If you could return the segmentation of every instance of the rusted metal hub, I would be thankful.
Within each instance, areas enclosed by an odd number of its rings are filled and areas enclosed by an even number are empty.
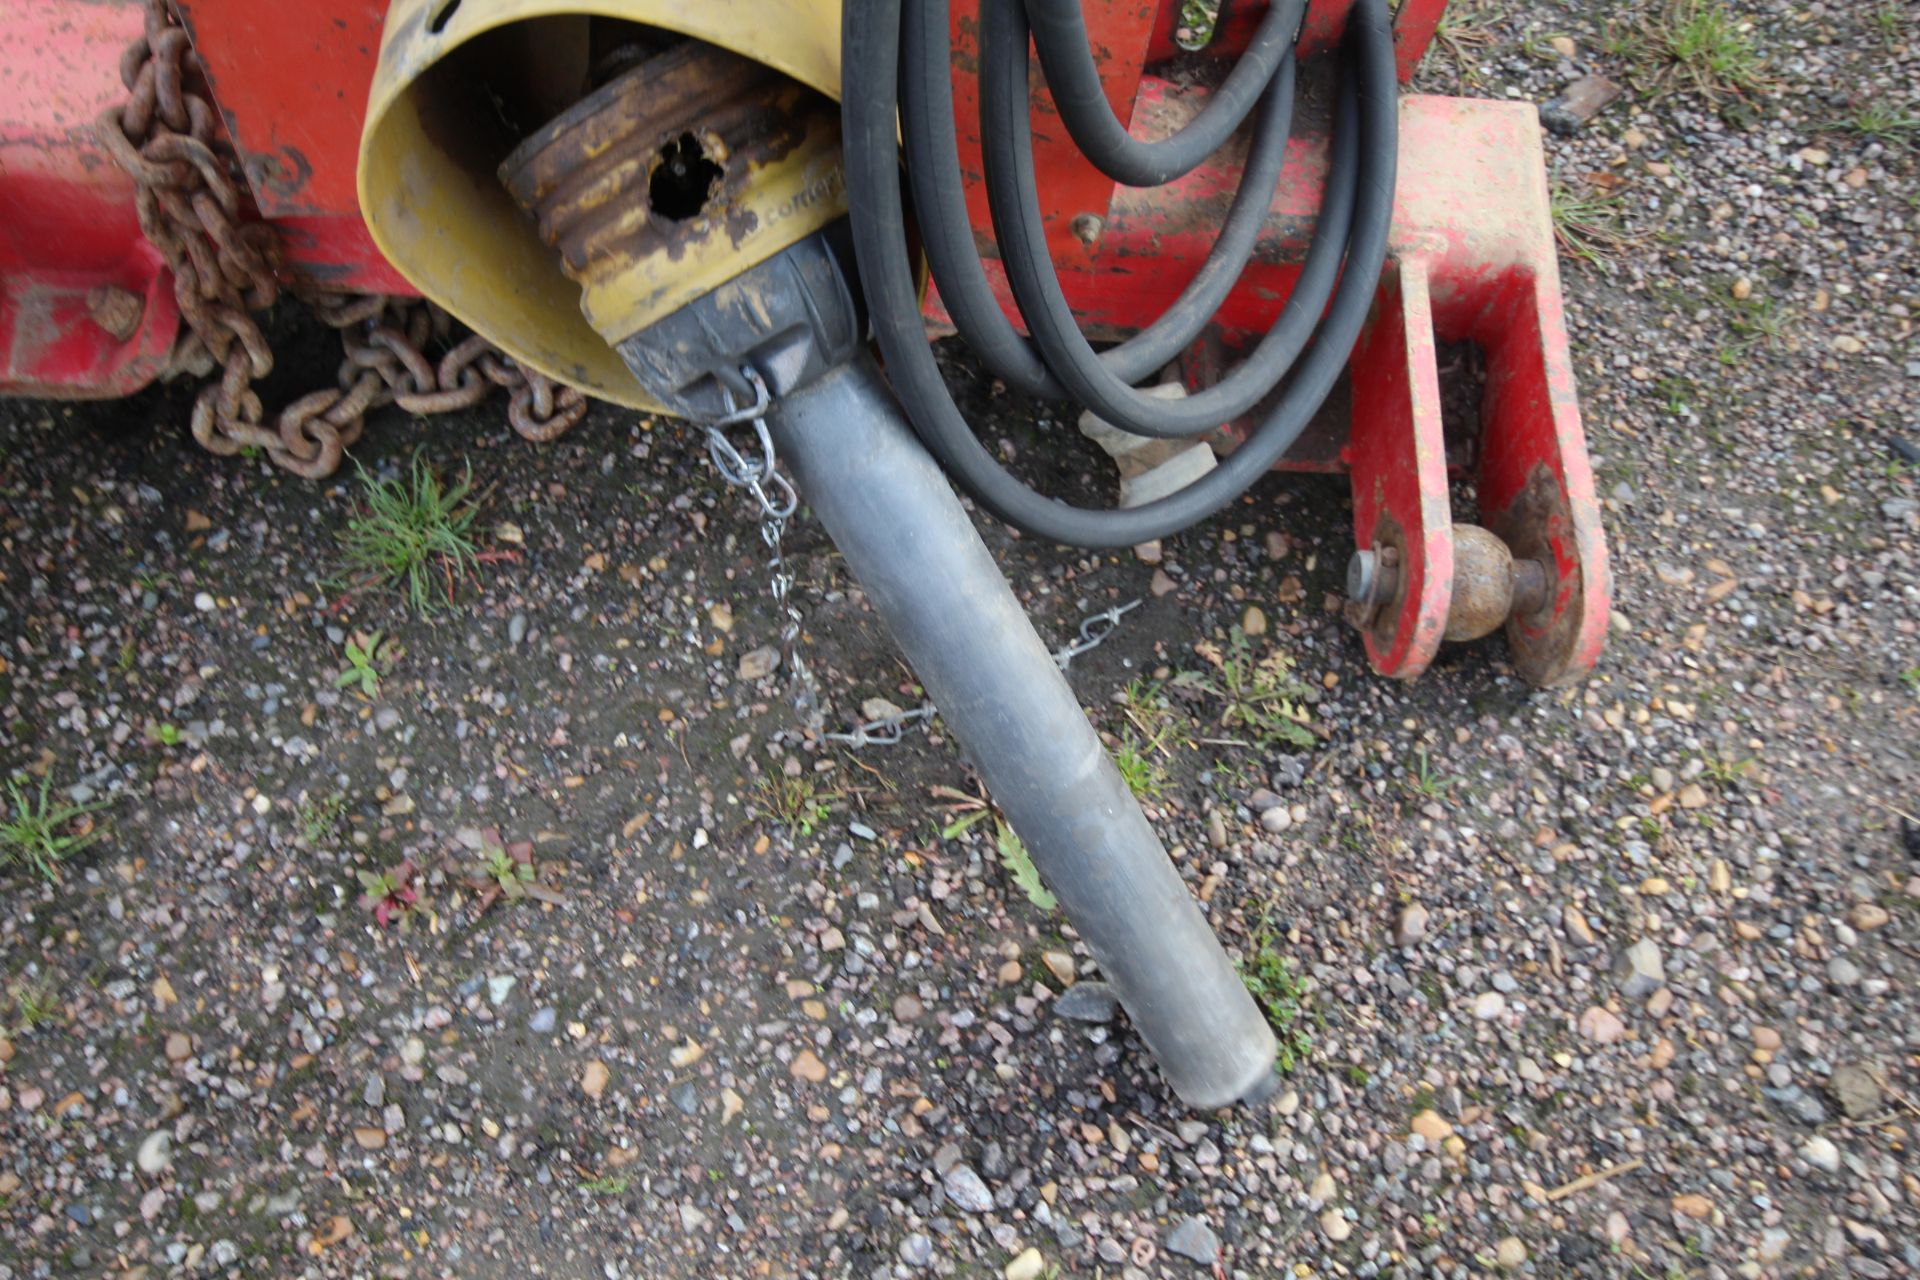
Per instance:
[[[527,139],[501,166],[500,177],[520,205],[537,218],[541,237],[559,251],[566,273],[583,287],[583,314],[604,339],[616,345],[821,228],[844,212],[836,110],[826,97],[762,64],[706,43],[683,41],[620,75]]]
[[[1449,643],[1479,639],[1502,626],[1515,607],[1515,562],[1506,543],[1479,526],[1457,523],[1453,525],[1455,569],[1444,637]]]
[[[1452,526],[1454,573],[1443,639],[1456,643],[1483,638],[1513,618],[1534,615],[1547,602],[1548,576],[1544,566],[1533,560],[1516,560],[1505,541],[1480,526],[1456,523]],[[1397,602],[1401,592],[1400,553],[1396,546],[1357,550],[1348,565],[1346,594],[1350,603],[1349,620],[1363,629],[1371,625],[1382,609]]]

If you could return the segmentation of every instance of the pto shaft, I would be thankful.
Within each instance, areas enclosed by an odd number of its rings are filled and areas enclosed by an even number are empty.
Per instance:
[[[777,400],[768,419],[779,453],[791,463],[802,493],[847,560],[871,601],[1106,975],[1178,1095],[1193,1108],[1215,1108],[1266,1096],[1274,1082],[1275,1038],[954,493],[907,423],[868,356],[864,354]]]

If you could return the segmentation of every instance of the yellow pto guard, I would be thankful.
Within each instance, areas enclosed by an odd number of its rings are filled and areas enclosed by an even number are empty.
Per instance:
[[[358,180],[361,208],[378,248],[419,291],[524,364],[601,398],[648,411],[660,409],[582,313],[582,291],[501,182],[498,170],[522,140],[579,102],[623,55],[622,40],[646,43],[648,28],[695,38],[774,68],[829,99],[839,95],[839,0],[701,0],[695,4],[629,0],[393,0],[362,135]],[[691,131],[674,103],[640,104],[660,136],[623,139],[626,153],[602,166],[609,193],[648,189],[660,165],[712,163],[722,171],[707,201],[682,218],[647,207],[648,228],[620,228],[624,286],[620,294],[587,294],[599,320],[638,329],[792,244],[845,212],[831,112],[805,111],[806,90],[791,88],[796,114],[824,122],[775,156],[736,141],[720,121]],[[681,143],[690,132],[697,144],[691,153]]]

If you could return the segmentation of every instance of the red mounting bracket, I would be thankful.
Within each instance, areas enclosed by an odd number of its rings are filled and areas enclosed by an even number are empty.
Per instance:
[[[1539,130],[1533,111],[1524,105],[1413,97],[1402,112],[1402,177],[1394,230],[1395,262],[1352,362],[1353,412],[1349,450],[1357,542],[1360,548],[1395,547],[1399,555],[1397,593],[1381,605],[1364,631],[1369,657],[1382,674],[1412,678],[1426,669],[1449,630],[1462,631],[1462,614],[1481,607],[1479,575],[1509,568],[1483,564],[1485,543],[1475,540],[1472,561],[1457,563],[1441,417],[1439,343],[1466,342],[1477,345],[1486,363],[1474,476],[1480,526],[1504,544],[1518,570],[1538,573],[1538,582],[1512,594],[1519,603],[1502,615],[1515,669],[1528,682],[1547,687],[1577,680],[1594,666],[1604,642],[1611,598],[1607,554],[1577,402]],[[1473,591],[1456,591],[1456,569],[1474,576]]]
[[[143,29],[138,5],[75,4],[68,0],[14,0],[0,30],[0,393],[58,397],[113,397],[136,392],[166,370],[179,326],[171,275],[137,225],[132,184],[92,137],[96,115],[126,94],[117,74],[122,51]]]
[[[1505,627],[1517,673],[1538,686],[1578,680],[1597,661],[1606,633],[1610,588],[1606,552],[1577,406],[1537,112],[1528,104],[1408,95],[1401,102],[1401,153],[1390,265],[1343,388],[1280,465],[1288,469],[1351,473],[1357,548],[1388,552],[1391,594],[1362,610],[1368,659],[1384,675],[1411,679],[1427,669],[1443,640]],[[1171,185],[1150,190],[1117,187],[1089,166],[1064,135],[1041,92],[1036,98],[1035,143],[1045,212],[1063,291],[1088,332],[1118,336],[1169,305],[1204,260],[1244,165],[1243,141]],[[1272,322],[1292,289],[1321,201],[1329,139],[1298,125],[1263,241],[1220,313],[1217,329],[1191,351],[1182,368],[1193,386],[1212,381],[1227,349],[1251,344]],[[1207,90],[1147,73],[1148,62],[1167,55],[1166,4],[1155,23],[1135,4],[1114,4],[1088,14],[1110,98],[1139,137],[1166,136],[1199,111]],[[1486,374],[1475,440],[1449,440],[1443,430],[1441,349],[1464,342],[1477,347]],[[955,5],[955,87],[963,172],[979,174],[979,141],[973,136],[972,15]],[[1442,0],[1406,0],[1395,16],[1403,72],[1410,71],[1445,6]],[[1313,0],[1301,42],[1308,52],[1337,38],[1344,3]],[[1465,467],[1476,481],[1480,525],[1456,532],[1448,476]],[[1266,6],[1230,3],[1214,43],[1224,53],[1243,40]],[[978,178],[968,189],[976,241],[990,246],[993,231]],[[1011,317],[1018,317],[996,262],[987,271]],[[1222,427],[1223,445],[1250,428],[1244,420]],[[930,322],[946,321],[936,294],[927,301]]]

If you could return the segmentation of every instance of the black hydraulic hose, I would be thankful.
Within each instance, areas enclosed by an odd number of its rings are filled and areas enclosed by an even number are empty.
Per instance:
[[[1069,397],[1028,341],[1009,322],[988,281],[973,239],[957,151],[952,96],[949,0],[906,4],[903,17],[901,120],[916,219],[933,280],[955,328],[989,372],[1022,393],[1053,399]],[[1155,373],[1193,342],[1225,300],[1256,247],[1284,167],[1295,93],[1296,62],[1289,48],[1263,100],[1242,179],[1216,241],[1202,265],[1172,305],[1150,325],[1097,357],[1111,374],[1130,386]]]
[[[1345,272],[1315,341],[1276,405],[1246,442],[1206,476],[1169,497],[1123,511],[1079,508],[1041,495],[1007,472],[975,435],[948,393],[926,337],[912,265],[907,253],[896,144],[902,0],[845,0],[842,29],[843,150],[861,281],[889,377],[922,439],[960,485],[996,516],[1039,537],[1073,545],[1104,548],[1130,545],[1184,530],[1232,502],[1286,453],[1334,385],[1369,311],[1388,247],[1397,161],[1397,92],[1391,31],[1384,0],[1357,0],[1349,20],[1359,146],[1358,192]]]
[[[1020,0],[983,0],[980,66],[981,129],[987,190],[1000,254],[1023,317],[1050,373],[1084,406],[1115,426],[1136,434],[1160,438],[1184,438],[1204,434],[1245,413],[1271,394],[1299,356],[1332,290],[1344,236],[1316,235],[1314,252],[1293,295],[1297,301],[1243,362],[1216,384],[1183,399],[1169,400],[1140,392],[1112,373],[1085,340],[1062,290],[1047,247],[1032,152],[1025,11]],[[1350,163],[1351,147],[1336,146],[1334,164]]]
[[[1292,46],[1300,26],[1304,0],[1277,0],[1228,76],[1198,116],[1171,137],[1147,143],[1134,138],[1112,113],[1091,48],[1079,0],[1025,0],[1025,11],[1032,25],[1034,43],[1059,114],[1076,144],[1100,171],[1118,183],[1138,187],[1161,186],[1191,171],[1225,142],[1258,100]]]

